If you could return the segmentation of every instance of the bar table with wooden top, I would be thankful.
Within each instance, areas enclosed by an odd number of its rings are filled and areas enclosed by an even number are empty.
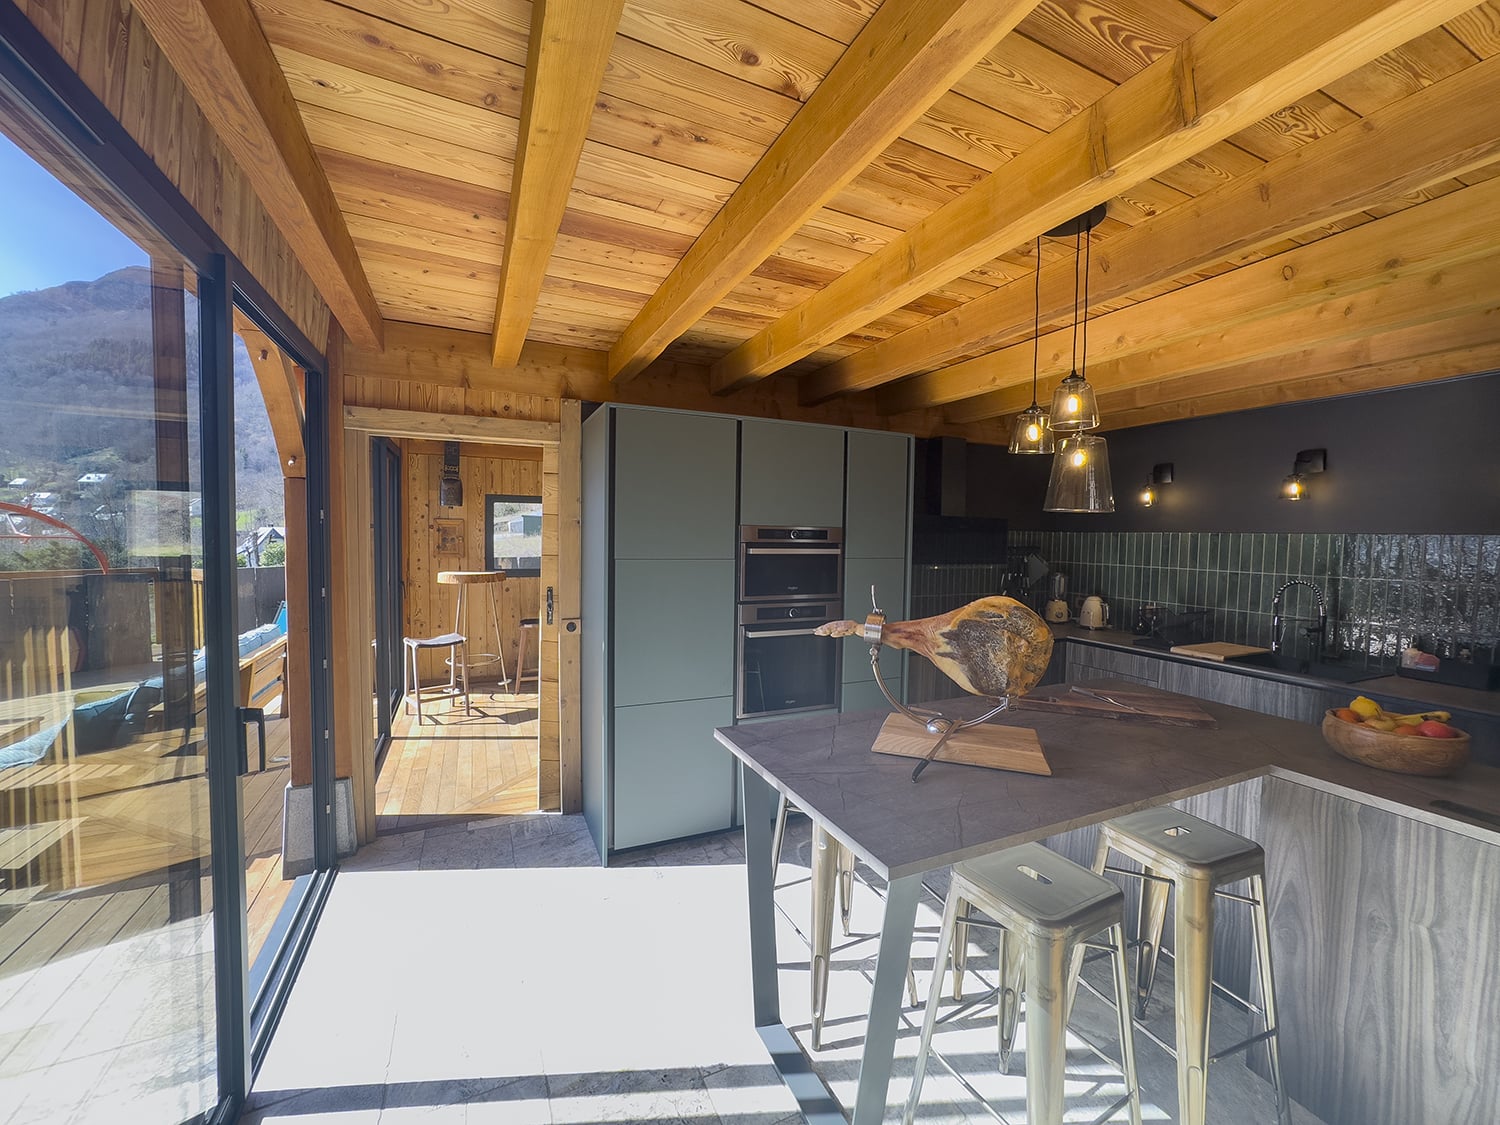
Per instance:
[[[811,1125],[835,1125],[846,1120],[837,1100],[821,1081],[781,1018],[775,942],[771,842],[775,793],[782,793],[885,880],[887,887],[852,1125],[875,1125],[883,1119],[918,898],[924,875],[960,861],[1257,778],[1275,777],[1314,789],[1309,801],[1332,795],[1397,817],[1448,830],[1466,851],[1459,875],[1472,880],[1475,894],[1500,906],[1500,770],[1471,763],[1453,778],[1421,778],[1379,771],[1334,755],[1315,726],[1200,700],[1191,700],[1217,722],[1209,729],[1013,708],[994,722],[1036,730],[1053,773],[1042,776],[936,762],[913,784],[912,759],[876,754],[870,750],[888,712],[827,713],[715,730],[715,737],[739,759],[744,805],[754,1023]],[[1459,1014],[1470,1033],[1500,1051],[1500,1027],[1491,1027],[1480,996],[1473,1011]],[[967,698],[942,705],[956,717],[978,716],[989,704]],[[1150,692],[1134,682],[1090,681],[1091,690]],[[1493,909],[1489,922],[1454,923],[1486,928],[1470,940],[1497,941]],[[1279,956],[1277,974],[1302,968]],[[1500,988],[1500,971],[1471,969],[1487,976]],[[1500,1090],[1500,1077],[1487,1073],[1482,1080]]]
[[[480,571],[440,571],[437,576],[438,584],[457,585],[454,632],[467,637],[465,628],[467,591],[472,586],[483,586],[486,591],[491,624],[498,652],[492,653],[465,654],[464,682],[467,683],[467,673],[473,666],[500,663],[500,685],[509,688],[510,684],[503,653],[504,644],[499,624],[495,593],[496,587],[506,579],[506,572],[502,570]]]

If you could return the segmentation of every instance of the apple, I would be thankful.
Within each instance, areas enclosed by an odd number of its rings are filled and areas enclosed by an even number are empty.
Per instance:
[[[1415,729],[1417,734],[1427,737],[1436,738],[1454,738],[1459,736],[1460,732],[1447,724],[1436,720],[1428,720],[1419,724]]]

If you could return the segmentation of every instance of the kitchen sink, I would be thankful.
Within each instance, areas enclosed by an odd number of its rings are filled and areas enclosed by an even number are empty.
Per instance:
[[[1338,682],[1349,683],[1378,678],[1388,673],[1338,662],[1317,661],[1282,653],[1265,652],[1230,659],[1227,664],[1263,668]]]

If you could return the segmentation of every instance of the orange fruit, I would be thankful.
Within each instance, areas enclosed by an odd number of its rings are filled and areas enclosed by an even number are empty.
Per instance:
[[[1349,708],[1341,708],[1334,711],[1335,716],[1344,721],[1357,724],[1362,721],[1359,713]]]

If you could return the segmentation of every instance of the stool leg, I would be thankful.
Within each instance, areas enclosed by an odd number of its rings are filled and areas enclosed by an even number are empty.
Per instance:
[[[1137,947],[1135,1015],[1137,1019],[1144,1019],[1158,964],[1171,884],[1148,877],[1156,874],[1146,866],[1140,887],[1139,910],[1136,929]]]
[[[952,990],[952,996],[955,1001],[961,1001],[963,984],[967,963],[968,942],[967,919],[969,904],[960,897],[956,918],[953,942],[952,962],[954,970]]]
[[[1176,885],[1174,981],[1177,1061],[1180,1125],[1206,1125],[1206,1085],[1209,1062],[1209,1031],[1214,920],[1213,887],[1209,878],[1181,878]]]
[[[950,890],[945,905],[934,961],[933,971],[913,1073],[912,1083],[903,1117],[903,1125],[911,1125],[921,1093],[932,1035],[934,1031],[940,1004],[943,980],[954,944],[955,924],[960,898]]]
[[[519,627],[518,652],[516,667],[516,675],[514,687],[512,694],[519,694],[523,686],[524,674],[526,659],[527,640],[528,628],[524,625]]]
[[[771,867],[773,888],[777,876],[787,821],[789,802],[786,795],[778,792],[777,797],[776,813],[772,837]],[[524,647],[524,631],[521,643]]]
[[[1131,1125],[1142,1125],[1139,1088],[1133,1037],[1133,1022],[1130,1016],[1130,992],[1123,921],[1109,928],[1108,937],[1114,948],[1111,959],[1121,1046],[1122,1071],[1128,1093]],[[1075,965],[1080,958],[1074,957]]]
[[[837,866],[839,901],[842,932],[845,937],[850,936],[850,928],[853,892],[854,858],[852,850],[839,843],[837,854]]]
[[[1279,1050],[1279,1021],[1274,989],[1264,876],[1254,874],[1250,881],[1251,896],[1256,900],[1252,915],[1257,970],[1261,992],[1261,1006],[1264,1012],[1265,1030],[1277,1032],[1266,1040],[1270,1075],[1276,1091],[1278,1125],[1291,1125],[1290,1107],[1281,1069]]]
[[[411,711],[411,675],[410,660],[411,648],[403,643],[403,713],[409,715]]]
[[[998,961],[999,980],[998,984],[999,1004],[997,1016],[999,1070],[1008,1075],[1019,1018],[1021,999],[1025,984],[1025,953],[1022,936],[1003,928],[998,931],[999,950]]]
[[[835,893],[837,844],[819,824],[814,829],[812,852],[812,905],[811,934],[812,956],[811,965],[812,1045],[815,1050],[821,1050],[821,1038],[829,976],[832,938],[832,917]]]
[[[1071,961],[1070,943],[1031,936],[1026,939],[1025,969],[1027,1032],[1026,1060],[1028,1125],[1063,1125],[1065,1103],[1067,968]]]

